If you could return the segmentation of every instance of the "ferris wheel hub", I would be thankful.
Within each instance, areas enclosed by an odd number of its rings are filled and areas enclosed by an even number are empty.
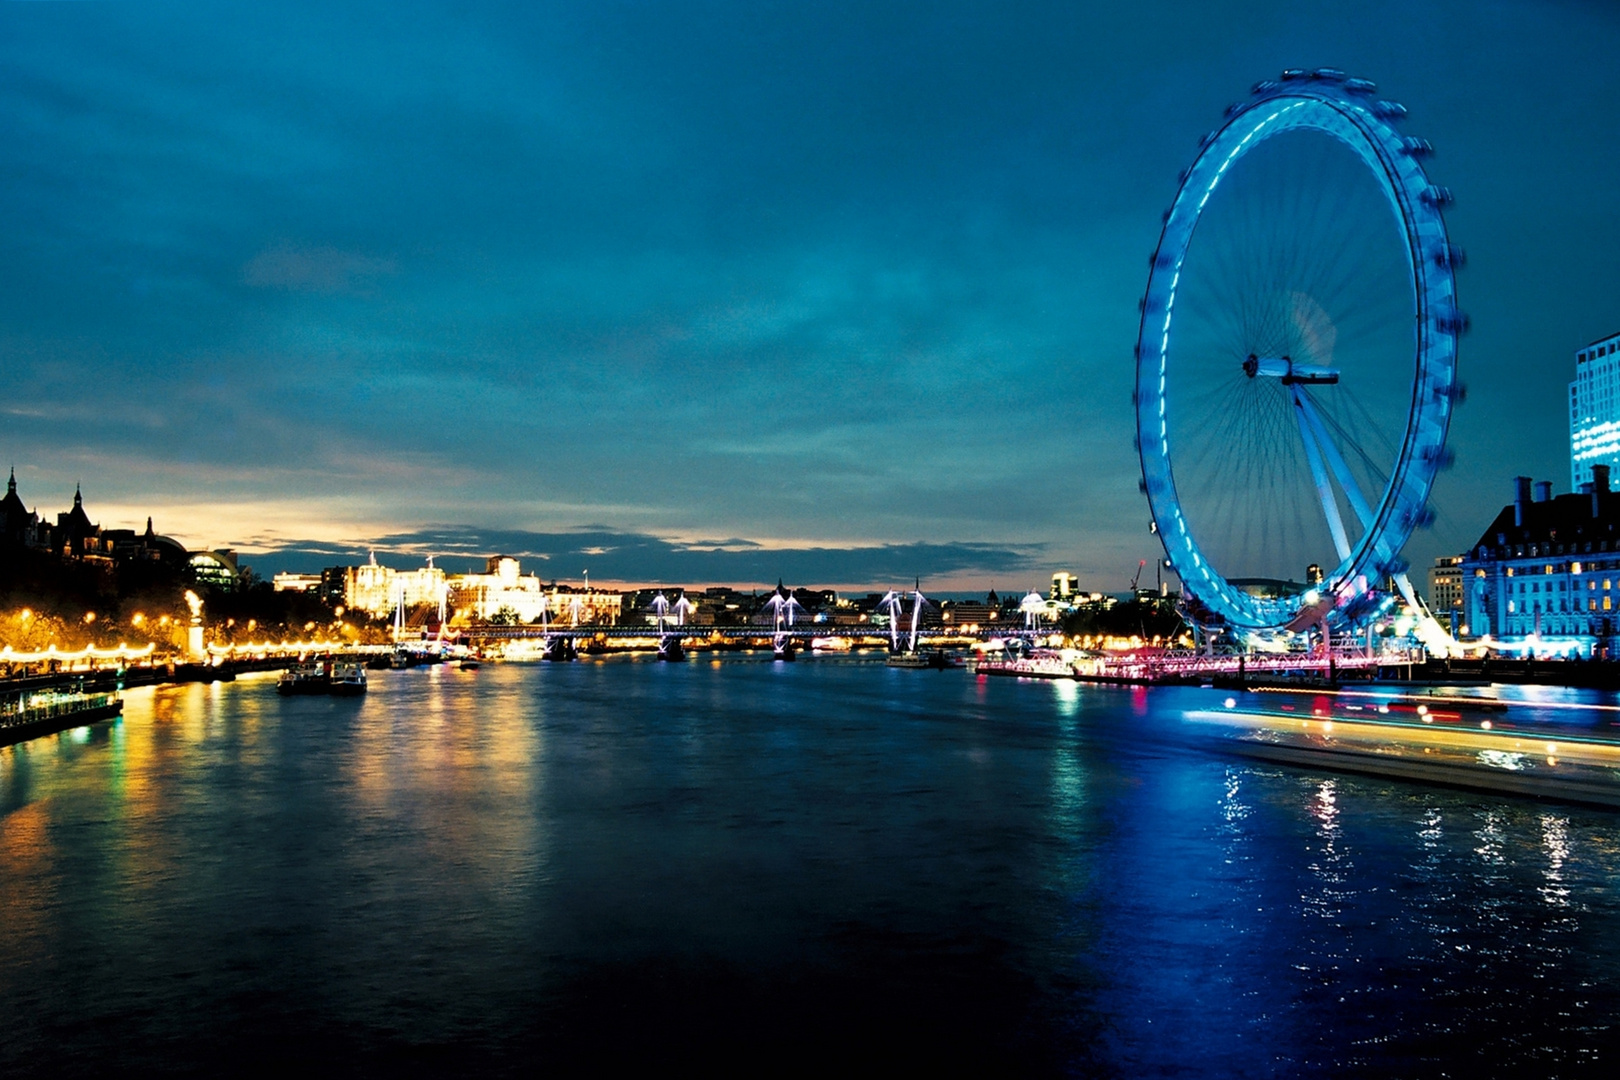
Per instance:
[[[1276,378],[1284,385],[1305,384],[1337,384],[1340,373],[1336,368],[1296,363],[1288,357],[1261,357],[1251,354],[1242,364],[1243,371],[1250,379],[1260,376]]]

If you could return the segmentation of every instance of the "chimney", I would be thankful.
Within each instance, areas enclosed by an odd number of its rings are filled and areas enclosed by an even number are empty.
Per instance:
[[[1534,502],[1540,503],[1549,502],[1552,497],[1551,493],[1552,485],[1551,481],[1537,481],[1534,485]]]
[[[1524,524],[1525,510],[1526,504],[1530,502],[1532,480],[1528,477],[1521,476],[1514,478],[1514,494],[1515,526],[1521,528]]]

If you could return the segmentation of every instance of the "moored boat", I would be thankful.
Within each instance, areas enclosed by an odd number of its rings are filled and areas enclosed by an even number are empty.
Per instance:
[[[358,663],[339,663],[334,665],[328,678],[327,691],[334,696],[358,696],[367,692],[367,677],[365,665]]]
[[[282,695],[325,694],[328,690],[330,679],[329,673],[325,665],[317,661],[298,663],[285,671],[277,681],[277,692]]]
[[[943,651],[937,650],[892,653],[887,660],[887,665],[895,668],[945,670],[952,667],[961,666],[959,662],[948,656]]]
[[[0,701],[0,745],[7,745],[70,728],[80,727],[119,716],[124,704],[116,693],[86,693],[70,691],[42,690],[18,695]]]

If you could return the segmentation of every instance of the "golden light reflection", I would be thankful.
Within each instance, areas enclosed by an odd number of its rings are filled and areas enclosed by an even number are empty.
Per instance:
[[[25,962],[45,959],[41,954],[51,940],[47,927],[48,913],[55,908],[55,876],[49,872],[55,861],[50,836],[50,802],[42,797],[0,817],[0,903],[0,926],[4,927],[8,950],[27,950],[17,960]],[[8,749],[0,766],[6,775],[15,772],[17,751]]]
[[[344,771],[346,789],[357,803],[354,820],[367,824],[407,820],[431,857],[494,893],[507,891],[543,858],[547,842],[533,809],[546,764],[538,714],[542,700],[532,696],[532,683],[515,676],[507,684],[486,682],[475,691],[448,668],[437,667],[378,682],[361,710]]]

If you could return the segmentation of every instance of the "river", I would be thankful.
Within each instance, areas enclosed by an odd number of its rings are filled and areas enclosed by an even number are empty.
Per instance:
[[[730,655],[667,665],[637,659],[376,672],[364,699],[278,698],[271,678],[129,691],[123,719],[0,750],[0,1075],[208,1074],[250,1066],[397,1075],[564,1073],[702,1061],[715,1072],[806,1073],[875,1066],[910,1072],[1106,1076],[1553,1076],[1607,1073],[1620,1046],[1620,814],[1270,765],[1217,753],[1186,735],[1182,712],[1213,707],[1213,691],[1120,689],[888,669],[877,659],[811,657],[793,665]]]

